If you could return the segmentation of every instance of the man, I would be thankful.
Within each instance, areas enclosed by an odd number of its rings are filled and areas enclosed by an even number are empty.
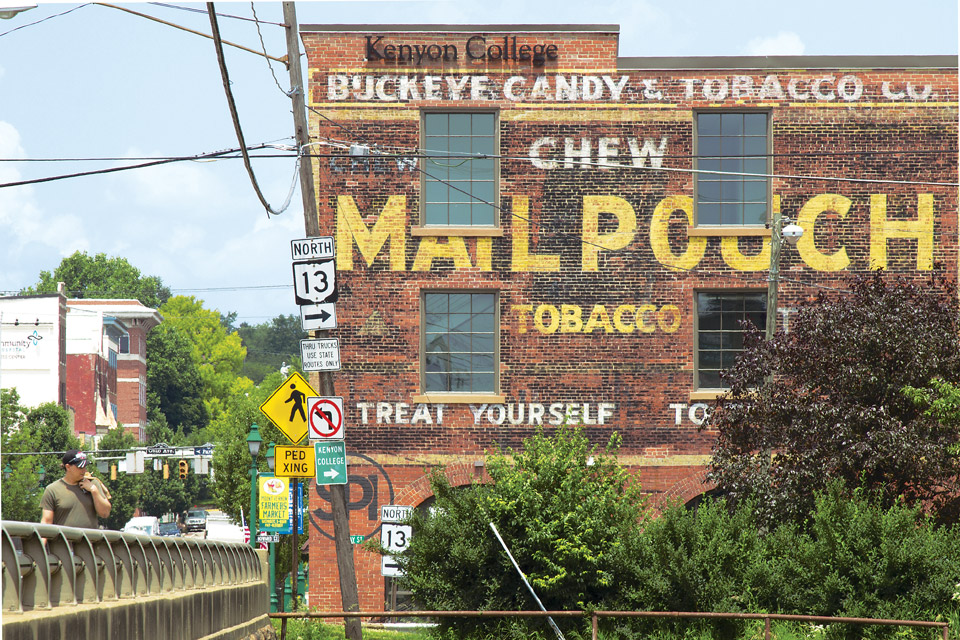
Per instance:
[[[98,517],[105,518],[109,515],[111,510],[110,495],[101,482],[84,471],[88,461],[85,452],[74,449],[66,452],[61,459],[65,471],[63,478],[47,486],[41,500],[41,523],[82,528],[98,528]]]

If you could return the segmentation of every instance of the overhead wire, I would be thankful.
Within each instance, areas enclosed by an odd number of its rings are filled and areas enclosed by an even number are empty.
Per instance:
[[[260,22],[257,18],[255,7],[255,3],[251,0],[251,10],[253,14],[257,32],[265,58],[266,56],[266,48],[262,33],[260,29]],[[277,87],[285,96],[290,97],[290,93],[286,90],[284,90],[276,76],[273,68],[270,59],[266,57],[266,61],[272,77]],[[292,62],[298,63],[300,61],[293,61],[287,63],[289,64]]]
[[[216,16],[220,17],[229,18],[243,21],[254,22],[261,24],[267,24],[286,28],[287,24],[261,20],[255,16],[253,19],[242,16],[235,15],[218,12]],[[161,7],[203,14],[207,14],[207,10],[159,2],[149,2],[148,4]]]
[[[244,137],[231,87],[222,44],[214,3],[209,1],[206,6],[211,25],[218,63],[231,117],[243,156],[244,164],[252,185],[257,196],[268,215],[279,215],[289,207],[298,177],[300,158],[298,154],[290,189],[284,203],[278,210],[274,210],[266,200],[257,181],[244,140]]]
[[[227,150],[200,154],[193,156],[162,159],[131,165],[86,171],[67,174],[15,181],[6,183],[0,183],[0,188],[14,187],[80,177],[111,173],[143,168],[185,161],[200,161],[208,159],[218,159],[224,155],[236,153],[241,149],[236,148]],[[250,147],[251,150],[265,148],[270,145],[259,144]]]
[[[48,20],[68,14],[72,12],[89,6],[95,3],[85,3],[72,8],[63,12],[48,16],[42,19],[16,27],[7,31],[0,33],[0,37],[2,37],[19,30],[39,24]]]

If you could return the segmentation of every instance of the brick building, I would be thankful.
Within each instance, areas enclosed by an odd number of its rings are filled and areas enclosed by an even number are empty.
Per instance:
[[[740,348],[740,319],[765,325],[772,222],[782,215],[805,229],[799,242],[782,250],[776,324],[785,331],[799,301],[878,267],[910,277],[957,272],[957,57],[618,58],[618,26],[453,26],[305,25],[300,27],[309,65],[309,101],[321,234],[335,236],[340,297],[336,307],[343,368],[334,379],[346,408],[351,534],[375,536],[381,504],[420,505],[431,498],[424,469],[442,463],[456,485],[483,478],[484,452],[495,443],[514,447],[539,427],[579,421],[596,444],[618,431],[623,437],[622,462],[635,469],[654,502],[669,497],[689,501],[710,488],[702,481],[714,435],[697,430],[722,386],[718,372],[730,364]],[[327,610],[340,607],[328,492],[313,486],[310,501],[310,604]],[[359,550],[355,554],[362,610],[384,608],[391,584],[380,575],[380,558]]]
[[[97,436],[119,423],[141,441],[145,441],[146,413],[146,333],[162,321],[159,313],[134,299],[72,299],[67,302],[67,403],[75,414],[75,430],[78,435]]]

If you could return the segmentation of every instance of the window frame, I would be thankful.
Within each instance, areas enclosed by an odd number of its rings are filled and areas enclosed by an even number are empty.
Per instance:
[[[420,128],[419,147],[428,153],[426,120],[429,115],[446,114],[489,114],[493,116],[493,180],[493,198],[490,202],[493,207],[493,224],[436,224],[427,222],[428,203],[426,194],[428,182],[434,182],[426,175],[432,173],[429,169],[429,162],[426,158],[421,162],[420,187],[419,225],[414,229],[414,235],[425,235],[498,236],[502,235],[500,208],[500,173],[501,165],[499,157],[500,151],[500,109],[488,108],[450,109],[452,108],[421,108],[419,122]]]
[[[693,110],[693,158],[694,180],[693,189],[694,229],[716,231],[718,236],[733,230],[737,231],[736,235],[769,235],[769,228],[772,218],[772,181],[770,177],[765,178],[766,185],[765,194],[766,215],[763,223],[739,224],[722,223],[722,217],[719,223],[701,223],[700,198],[701,181],[700,166],[701,155],[700,150],[700,116],[712,114],[762,114],[766,116],[764,153],[766,154],[764,174],[769,175],[773,173],[772,109],[726,108],[703,109]],[[747,158],[750,154],[742,153],[739,159]],[[746,204],[742,193],[739,203]],[[742,132],[740,138],[745,137]]]
[[[701,386],[700,382],[701,364],[701,349],[700,345],[701,321],[699,302],[701,295],[737,295],[754,294],[760,296],[763,302],[764,310],[764,321],[769,310],[767,290],[758,288],[704,288],[694,290],[693,305],[693,387],[694,393],[699,393],[704,396],[696,399],[703,399],[709,396],[717,396],[728,392],[730,387],[713,387]],[[763,326],[756,327],[762,332],[765,328],[765,321]],[[724,371],[724,367],[716,371]],[[743,352],[742,346],[739,352]],[[716,370],[711,368],[710,372]],[[719,331],[723,331],[722,327]],[[721,346],[721,354],[723,350]]]
[[[471,403],[482,402],[502,402],[500,373],[501,369],[501,297],[499,289],[489,288],[463,289],[454,288],[438,288],[434,289],[421,289],[419,297],[419,345],[418,349],[420,394],[413,399],[414,402]],[[438,294],[491,294],[494,298],[493,320],[494,324],[493,335],[493,376],[494,388],[489,391],[429,391],[426,386],[426,370],[427,344],[426,318],[427,296]]]

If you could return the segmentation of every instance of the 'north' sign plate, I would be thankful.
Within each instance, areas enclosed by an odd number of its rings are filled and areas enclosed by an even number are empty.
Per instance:
[[[293,240],[291,242],[291,256],[294,261],[303,260],[333,258],[335,255],[334,246],[334,237],[316,237]]]

